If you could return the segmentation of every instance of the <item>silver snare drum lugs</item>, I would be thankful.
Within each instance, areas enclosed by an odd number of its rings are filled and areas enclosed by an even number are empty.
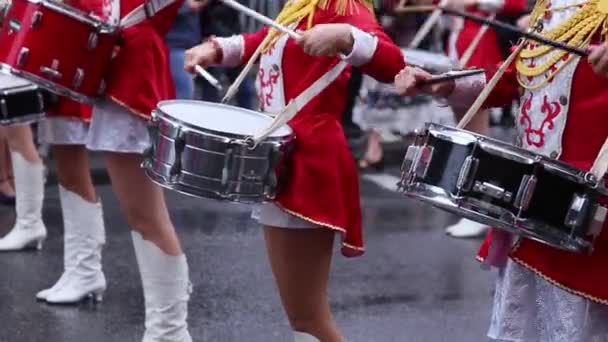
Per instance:
[[[245,142],[247,138],[269,125],[272,120],[269,116],[253,111],[226,105],[196,101],[162,101],[153,113],[149,128],[151,140],[151,145],[144,154],[143,166],[148,176],[155,182],[164,187],[193,196],[247,203],[257,203],[274,199],[280,184],[280,175],[285,172],[285,164],[289,150],[294,137],[293,131],[287,126],[282,127],[253,149],[249,148]]]
[[[590,173],[572,166],[499,141],[465,131],[436,124],[428,124],[425,130],[418,134],[414,143],[408,147],[403,163],[400,187],[405,194],[461,216],[505,230],[520,236],[532,239],[561,249],[588,254],[592,250],[594,239],[599,235],[606,217],[607,209],[598,201],[607,194],[602,180],[598,180]]]

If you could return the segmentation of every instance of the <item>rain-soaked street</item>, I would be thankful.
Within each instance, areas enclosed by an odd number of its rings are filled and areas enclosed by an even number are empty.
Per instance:
[[[361,177],[366,255],[353,259],[343,258],[336,248],[330,288],[333,309],[348,341],[356,342],[377,341],[438,342],[445,341],[484,342],[491,307],[493,274],[481,270],[474,258],[480,240],[455,240],[444,235],[443,226],[456,221],[455,217],[404,198],[394,190],[399,170],[394,165],[382,173]],[[194,291],[190,304],[189,322],[194,341],[249,342],[290,341],[290,331],[282,311],[266,259],[261,230],[250,218],[250,208],[244,205],[220,203],[167,192],[170,209],[189,260]],[[102,176],[96,175],[103,201],[108,234],[103,263],[109,286],[101,305],[85,303],[77,307],[56,307],[36,302],[33,294],[54,282],[62,270],[62,230],[58,191],[51,177],[47,187],[44,215],[49,232],[49,238],[42,251],[0,254],[0,269],[3,275],[0,284],[0,342],[139,342],[143,331],[143,298],[130,236],[109,186]],[[11,208],[1,208],[0,236],[9,230],[14,218]]]

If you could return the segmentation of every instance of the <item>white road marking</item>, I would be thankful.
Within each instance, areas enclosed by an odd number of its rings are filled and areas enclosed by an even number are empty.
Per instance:
[[[362,176],[362,178],[370,181],[385,189],[392,191],[397,191],[397,184],[400,180],[400,178],[389,174],[382,173],[380,174],[366,174]]]

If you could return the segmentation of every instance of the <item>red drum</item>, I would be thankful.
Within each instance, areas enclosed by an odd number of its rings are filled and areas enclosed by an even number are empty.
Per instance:
[[[105,92],[104,78],[108,69],[119,38],[118,27],[107,24],[95,17],[64,4],[46,0],[14,0],[6,15],[0,34],[0,66],[3,72],[10,73],[28,80],[57,94],[67,96],[77,101],[90,103]]]

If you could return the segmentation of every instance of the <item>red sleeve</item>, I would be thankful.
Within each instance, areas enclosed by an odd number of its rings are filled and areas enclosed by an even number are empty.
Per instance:
[[[241,61],[246,64],[258,47],[262,42],[266,36],[268,32],[268,27],[264,26],[262,29],[254,33],[246,33],[242,34],[244,43],[243,56],[242,54]]]
[[[346,23],[354,26],[365,32],[375,35],[378,39],[376,49],[373,56],[369,62],[359,67],[362,72],[372,77],[381,82],[390,83],[394,81],[394,77],[405,67],[405,61],[401,50],[387,35],[379,24],[371,11],[358,1],[353,1],[356,6],[353,10],[354,15],[342,16],[337,16],[337,22]]]
[[[517,79],[516,71],[514,65],[511,65],[505,72],[500,79],[484,103],[484,107],[488,108],[501,107],[509,104],[519,96],[519,85]],[[486,85],[494,75],[496,71],[486,74]]]

